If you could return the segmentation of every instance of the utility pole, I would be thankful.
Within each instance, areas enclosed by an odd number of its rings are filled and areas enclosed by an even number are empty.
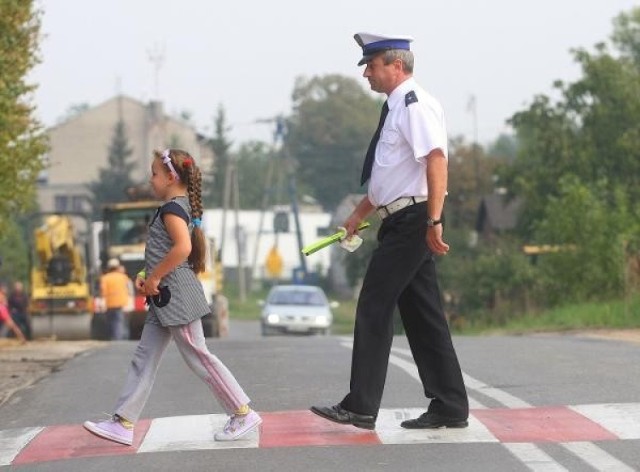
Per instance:
[[[160,71],[165,59],[165,50],[164,45],[162,46],[155,44],[153,48],[148,51],[148,57],[154,68],[154,99],[159,101],[160,99],[159,81]]]
[[[279,195],[281,184],[281,175],[279,167],[276,171],[278,155],[278,151],[282,149],[284,137],[284,120],[281,115],[273,118],[255,120],[256,123],[276,123],[276,125],[273,137],[272,154],[267,170],[261,207],[258,230],[256,238],[252,263],[251,268],[251,272],[252,278],[257,266],[257,261],[261,238],[263,233],[264,217],[270,202],[270,198],[273,187],[273,178],[275,172],[277,181],[277,192],[275,202],[277,205],[280,195]],[[276,238],[279,236],[276,232]]]
[[[477,104],[476,96],[472,94],[469,99],[467,109],[472,114],[473,132],[472,152],[474,164],[475,180],[476,194],[479,199],[481,191],[479,169],[479,156],[478,127]]]
[[[246,301],[246,285],[244,263],[244,257],[243,257],[246,239],[241,229],[239,218],[240,205],[239,198],[239,183],[236,163],[233,158],[228,158],[225,173],[225,179],[223,201],[223,206],[220,243],[220,252],[223,253],[226,230],[226,218],[227,210],[230,206],[231,200],[233,200],[236,245],[237,259],[236,264],[238,275],[238,297],[240,302]]]

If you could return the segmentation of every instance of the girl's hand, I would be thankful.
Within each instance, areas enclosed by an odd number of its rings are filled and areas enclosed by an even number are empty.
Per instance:
[[[144,289],[145,279],[139,276],[137,276],[134,283],[135,288],[139,294],[144,294]]]
[[[160,279],[152,275],[147,277],[144,281],[143,289],[143,293],[148,296],[153,296],[159,294],[158,286],[160,282]]]

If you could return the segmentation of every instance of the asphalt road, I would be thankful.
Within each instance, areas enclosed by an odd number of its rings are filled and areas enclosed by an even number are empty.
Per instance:
[[[447,430],[404,443],[378,444],[358,443],[362,430],[344,427],[344,444],[323,444],[321,440],[305,446],[287,444],[287,429],[280,432],[284,443],[263,447],[216,450],[190,450],[76,458],[9,466],[13,470],[56,471],[154,470],[323,471],[431,470],[444,471],[606,470],[627,471],[640,469],[640,344],[567,335],[456,337],[454,341],[465,375],[474,415],[480,419],[478,431],[488,425],[497,440],[470,440]],[[208,345],[227,365],[252,398],[254,408],[262,413],[288,416],[292,435],[310,421],[308,406],[315,404],[333,404],[340,400],[348,387],[351,351],[348,337],[260,337],[258,323],[233,323],[229,338],[209,340]],[[0,410],[0,447],[20,428],[78,425],[88,419],[100,419],[103,412],[110,412],[121,387],[136,342],[118,342],[78,355],[39,383],[14,395]],[[172,344],[165,356],[143,417],[162,418],[223,413],[200,382],[186,367]],[[382,408],[397,416],[401,412],[418,412],[427,406],[403,337],[395,338]],[[617,437],[590,436],[581,422],[564,431],[581,407],[590,414],[608,404],[631,425]],[[326,422],[313,423],[321,434]]]

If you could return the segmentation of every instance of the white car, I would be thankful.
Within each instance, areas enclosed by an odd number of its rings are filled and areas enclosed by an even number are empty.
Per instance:
[[[271,289],[263,306],[261,317],[262,336],[266,336],[278,333],[310,333],[329,334],[333,320],[331,309],[338,306],[337,302],[329,302],[321,287],[306,285],[277,285]]]

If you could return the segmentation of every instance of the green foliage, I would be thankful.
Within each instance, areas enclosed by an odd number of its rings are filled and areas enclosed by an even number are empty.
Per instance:
[[[518,153],[513,163],[500,169],[501,180],[507,184],[510,192],[524,199],[524,209],[517,232],[523,241],[556,246],[560,251],[538,255],[531,292],[539,307],[556,306],[572,302],[610,299],[624,295],[628,288],[628,273],[631,256],[636,257],[640,246],[638,242],[638,204],[640,196],[640,41],[637,34],[640,29],[640,7],[623,14],[614,21],[613,43],[619,54],[611,53],[606,44],[598,44],[592,53],[580,48],[572,53],[582,70],[582,76],[572,84],[557,82],[555,86],[561,98],[555,103],[547,96],[537,96],[529,108],[514,114],[510,121],[517,133]]]
[[[446,201],[445,211],[448,225],[458,228],[474,228],[476,223],[478,209],[483,196],[493,191],[494,175],[501,159],[485,152],[479,145],[468,145],[460,138],[451,140],[450,146],[448,170],[449,171],[448,194]]]
[[[47,142],[41,126],[33,115],[34,109],[29,99],[36,86],[26,83],[26,76],[38,61],[38,44],[40,24],[40,12],[35,9],[31,0],[0,0],[0,79],[0,227],[4,227],[11,215],[24,210],[34,202],[35,182],[43,166],[41,158],[47,149]]]
[[[465,333],[478,332],[487,332],[516,333],[583,329],[614,328],[640,328],[640,296],[636,295],[623,300],[618,299],[596,302],[567,304],[540,312],[528,313],[521,316],[513,316],[504,322],[498,323],[491,319],[475,320],[466,326]]]
[[[309,188],[313,195],[326,210],[333,210],[347,194],[361,192],[359,181],[365,153],[379,117],[381,105],[366,92],[356,80],[338,75],[328,75],[309,79],[298,78],[292,97],[294,112],[288,123],[288,132],[285,144],[288,154],[300,164],[297,170],[298,181]]]
[[[526,202],[521,231],[524,237],[530,236],[534,223],[542,217],[549,197],[558,195],[558,183],[563,176],[574,175],[587,185],[606,179],[610,196],[615,188],[621,185],[630,202],[640,201],[640,129],[637,125],[640,121],[640,69],[635,55],[638,50],[638,41],[636,33],[640,28],[640,8],[627,15],[623,14],[618,18],[613,36],[614,42],[623,54],[619,58],[610,53],[605,45],[598,45],[594,54],[580,48],[573,53],[583,72],[583,77],[571,85],[556,83],[556,87],[563,97],[554,105],[548,97],[538,96],[528,109],[515,114],[510,121],[516,130],[520,149],[514,164],[501,172],[512,192],[525,198]]]
[[[438,259],[438,264],[442,287],[450,314],[470,319],[490,311],[494,319],[504,319],[512,313],[528,309],[530,301],[530,289],[536,277],[535,271],[528,258],[524,255],[518,242],[504,239],[499,247],[470,248],[465,244],[468,233],[460,231],[447,231],[445,235],[452,249],[446,257]]]
[[[257,209],[262,208],[262,203],[265,190],[265,177],[267,174],[270,159],[277,159],[268,145],[262,142],[250,142],[242,145],[234,157],[237,167],[239,186],[241,190],[240,201],[240,207],[247,209]],[[272,199],[270,203],[274,203]]]
[[[218,107],[214,122],[215,132],[214,137],[210,139],[209,144],[214,153],[214,165],[212,175],[203,175],[203,188],[205,192],[204,199],[205,206],[212,208],[223,206],[224,188],[225,184],[224,177],[227,168],[229,157],[229,150],[232,144],[228,137],[228,132],[230,128],[227,123],[225,109],[221,103]],[[241,186],[244,192],[246,188]]]
[[[121,202],[126,195],[126,190],[134,185],[130,174],[136,163],[129,160],[132,154],[132,150],[129,146],[124,121],[120,120],[116,124],[114,128],[114,133],[108,151],[108,164],[106,168],[99,169],[99,175],[97,180],[87,185],[93,195],[92,199],[94,215],[97,216],[100,214],[100,208],[107,203]]]
[[[560,195],[551,197],[536,231],[537,240],[558,246],[559,252],[542,255],[538,258],[540,275],[539,291],[551,306],[580,301],[604,300],[623,295],[625,287],[626,242],[638,236],[632,234],[636,218],[628,208],[623,191],[619,190],[612,195],[613,201],[609,201],[606,181],[596,186],[585,185],[572,175],[561,178],[558,186]]]
[[[30,235],[25,234],[25,229],[28,225],[21,219],[10,219],[6,220],[0,232],[0,257],[2,261],[0,268],[0,281],[7,282],[18,280],[25,282],[28,280],[29,262],[29,257],[27,243],[30,239]]]
[[[640,67],[640,8],[636,7],[627,13],[623,12],[618,17],[614,19],[614,31],[611,37],[613,43],[622,54],[633,61],[637,67]]]

